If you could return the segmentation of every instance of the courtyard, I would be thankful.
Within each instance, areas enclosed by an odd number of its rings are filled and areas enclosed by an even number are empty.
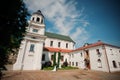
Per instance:
[[[120,80],[120,72],[114,73],[109,73],[96,71],[86,70],[74,69],[76,70],[59,70],[55,72],[48,70],[32,71],[21,71],[23,72],[19,71],[11,71],[13,70],[9,71],[4,71],[3,74],[2,80]]]

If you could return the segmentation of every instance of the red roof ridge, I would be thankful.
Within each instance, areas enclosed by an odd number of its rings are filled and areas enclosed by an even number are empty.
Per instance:
[[[85,49],[97,46],[105,44],[106,43],[104,43],[100,41],[92,44],[89,44],[86,46],[81,47],[74,50],[72,51],[76,51]]]
[[[101,41],[98,41],[98,42],[91,44],[89,44],[86,46],[81,47],[74,50],[71,52],[81,50],[93,47],[102,45],[106,45],[115,47],[120,48],[120,47],[109,44],[105,43]]]
[[[44,51],[57,52],[61,52],[68,53],[72,51],[73,50],[59,48],[48,47],[44,47]]]

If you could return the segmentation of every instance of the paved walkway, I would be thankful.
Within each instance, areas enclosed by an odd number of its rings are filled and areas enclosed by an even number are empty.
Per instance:
[[[77,69],[78,70],[60,70],[56,72],[50,71],[41,71],[43,70],[39,71],[22,71],[24,72],[16,71],[8,71],[4,72],[4,76],[3,76],[2,80],[120,80],[120,72],[118,73],[110,73],[102,72],[85,70],[81,70]]]

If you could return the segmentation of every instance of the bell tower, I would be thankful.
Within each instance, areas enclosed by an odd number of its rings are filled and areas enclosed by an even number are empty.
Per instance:
[[[29,22],[29,24],[26,30],[26,34],[23,41],[22,40],[21,44],[17,58],[17,60],[15,64],[13,66],[13,70],[40,70],[42,65],[42,60],[41,62],[43,50],[43,44],[46,38],[47,37],[43,34],[45,34],[45,30],[44,17],[40,10],[37,10],[39,11],[33,13]]]

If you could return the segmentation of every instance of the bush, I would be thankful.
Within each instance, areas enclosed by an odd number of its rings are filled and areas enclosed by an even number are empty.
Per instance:
[[[67,67],[68,66],[68,62],[64,62],[62,66],[63,67]]]
[[[43,64],[41,65],[44,67],[51,67],[52,63],[49,61],[48,61]]]

